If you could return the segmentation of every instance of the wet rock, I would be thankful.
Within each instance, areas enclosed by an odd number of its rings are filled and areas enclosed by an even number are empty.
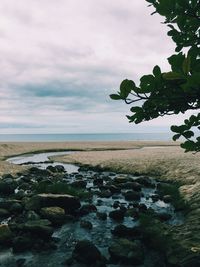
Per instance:
[[[26,215],[26,219],[29,221],[39,220],[40,218],[40,216],[35,212],[31,210],[29,211],[28,211]]]
[[[110,185],[112,186],[109,186],[109,189],[112,194],[117,194],[121,193],[121,189],[118,187],[114,185]]]
[[[109,213],[109,217],[114,220],[119,221],[123,220],[125,215],[125,212],[120,209],[118,210],[114,210]]]
[[[26,196],[25,191],[22,189],[20,189],[16,194],[15,192],[15,197],[17,200],[21,200],[22,198]]]
[[[87,240],[82,240],[77,243],[73,252],[73,257],[77,262],[89,265],[89,266],[93,265],[94,266],[98,266],[97,264],[100,262],[102,262],[102,257],[100,252],[96,246],[91,242]],[[94,265],[95,264],[97,265]]]
[[[51,222],[49,220],[45,219],[37,220],[27,221],[24,225],[24,229],[32,234],[33,234],[42,238],[46,238],[50,237],[53,233],[53,228],[51,226]]]
[[[142,195],[138,192],[134,191],[128,191],[122,194],[124,195],[124,196],[127,201],[129,201],[140,200],[141,196]]]
[[[102,183],[104,182],[102,178],[97,178],[93,180],[93,185],[99,186],[104,184]]]
[[[113,206],[114,209],[116,209],[120,207],[120,202],[118,201],[114,201]]]
[[[92,223],[88,221],[84,220],[81,220],[80,224],[80,228],[81,227],[85,229],[91,230],[93,227]]]
[[[35,211],[39,210],[44,207],[51,207],[55,206],[65,209],[65,211],[72,212],[76,210],[81,206],[80,202],[78,198],[67,194],[39,194],[35,195],[27,201],[26,205],[26,209],[31,210],[35,210]]]
[[[125,216],[129,216],[135,218],[133,219],[138,219],[139,217],[139,209],[137,208],[131,208],[127,209]]]
[[[123,184],[130,181],[129,180],[127,177],[127,176],[120,175],[122,176],[118,176],[114,178],[113,182],[116,184]]]
[[[86,205],[82,205],[82,206],[79,210],[79,215],[84,216],[82,215],[86,215],[92,212],[96,212],[97,210],[96,206],[92,204],[84,204]]]
[[[57,171],[57,170],[54,166],[50,165],[45,169],[48,171],[52,173],[56,173]]]
[[[75,181],[70,184],[72,187],[79,188],[86,188],[87,184],[87,182],[83,180],[78,180],[76,181]]]
[[[81,174],[76,174],[75,177],[75,179],[83,179],[84,176]]]
[[[102,198],[108,198],[112,196],[112,194],[110,190],[105,190],[98,192],[98,196]]]
[[[120,184],[120,187],[123,189],[131,189],[135,191],[139,191],[137,192],[141,191],[142,187],[140,183],[136,182],[128,182]]]
[[[144,176],[145,177],[140,177],[135,180],[137,182],[142,185],[146,187],[153,188],[155,188],[155,184],[151,182],[153,181],[148,177]]]
[[[18,236],[13,239],[13,245],[12,243],[13,251],[14,253],[18,253],[26,251],[32,248],[33,242],[32,237],[27,235],[22,235],[24,236]]]
[[[172,197],[169,195],[164,195],[162,199],[165,203],[169,203],[172,202]]]
[[[107,213],[105,212],[97,212],[96,215],[98,219],[102,220],[106,220],[107,218]]]
[[[21,203],[13,203],[11,207],[10,208],[10,212],[16,214],[21,213],[23,211],[23,207]]]
[[[7,179],[0,181],[0,194],[7,195],[14,194],[14,190],[15,190],[17,186],[16,182],[12,179],[11,178],[7,178]]]
[[[16,266],[19,267],[23,267],[26,261],[26,259],[24,258],[20,258],[16,260]]]
[[[58,225],[62,225],[65,221],[66,217],[65,214],[65,210],[63,208],[57,207],[45,207],[40,210],[41,217],[42,217],[46,219],[47,219],[53,223],[51,224]]]
[[[14,179],[13,175],[11,174],[3,174],[2,177],[2,179],[8,179],[9,178]]]
[[[3,245],[10,243],[10,242],[12,238],[12,233],[8,225],[7,224],[3,224],[1,225],[0,226],[0,244],[5,244]]]
[[[134,241],[130,241],[126,239],[119,239],[108,248],[112,260],[126,264],[136,265],[138,264],[142,264],[144,260],[144,255],[142,247],[140,242]]]
[[[140,203],[138,208],[139,210],[139,212],[144,212],[148,210],[147,206],[145,204],[141,203]]]
[[[0,208],[0,218],[5,218],[9,217],[10,213],[7,209],[4,209]]]
[[[172,217],[172,215],[166,212],[161,213],[157,214],[157,217],[162,221],[167,221],[171,219]]]
[[[157,202],[160,198],[161,197],[157,194],[155,194],[151,196],[153,202]]]
[[[133,237],[135,238],[139,236],[140,235],[140,231],[139,227],[136,227],[138,226],[131,228],[132,227],[128,227],[122,224],[117,225],[112,231],[111,229],[112,234],[118,237],[129,237],[127,238]]]
[[[53,168],[55,168],[56,172],[62,172],[60,173],[65,172],[65,169],[63,165],[57,165]]]
[[[29,169],[29,173],[31,174],[40,175],[44,177],[45,176],[49,176],[49,171],[47,170],[40,169],[36,167],[32,167]]]

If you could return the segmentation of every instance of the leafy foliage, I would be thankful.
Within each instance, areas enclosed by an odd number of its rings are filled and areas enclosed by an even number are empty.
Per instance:
[[[145,0],[155,8],[155,12],[166,18],[164,22],[169,28],[168,34],[176,44],[175,54],[172,55],[167,59],[172,69],[168,72],[163,74],[159,66],[154,66],[152,73],[141,77],[139,87],[131,80],[126,79],[121,83],[119,93],[110,95],[111,99],[116,100],[123,100],[128,104],[134,104],[130,110],[132,114],[128,116],[129,122],[140,123],[144,121],[148,121],[161,116],[184,113],[188,110],[198,110],[200,107],[200,0]],[[200,151],[200,137],[194,138],[193,126],[200,131],[200,113],[196,115],[192,115],[189,119],[185,120],[183,125],[179,126],[172,126],[171,130],[176,133],[173,137],[173,141],[183,137],[187,140],[180,146],[187,151]],[[182,52],[187,49],[187,53]]]

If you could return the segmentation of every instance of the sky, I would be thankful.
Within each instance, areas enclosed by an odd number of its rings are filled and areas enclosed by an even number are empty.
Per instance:
[[[97,133],[134,132],[162,132],[167,131],[172,123],[179,123],[183,120],[182,116],[158,119],[138,125],[130,124],[125,116],[129,113],[129,106],[120,101],[113,101],[109,98],[109,94],[114,93],[118,90],[120,84],[123,79],[131,79],[137,82],[142,75],[151,73],[154,66],[158,64],[164,72],[170,69],[166,59],[174,52],[174,44],[167,35],[167,26],[162,24],[163,18],[157,15],[150,16],[153,10],[145,0],[28,0],[1,0],[0,5],[0,133]]]

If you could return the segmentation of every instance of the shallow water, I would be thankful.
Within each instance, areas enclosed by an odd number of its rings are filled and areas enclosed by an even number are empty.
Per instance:
[[[12,253],[12,250],[8,250],[0,253],[0,266],[5,266],[12,267],[16,266],[16,260],[20,258],[26,259],[26,264],[22,266],[30,266],[34,267],[43,266],[56,267],[63,266],[63,262],[70,257],[77,240],[87,239],[92,241],[101,251],[104,256],[108,257],[108,248],[115,238],[110,231],[119,223],[114,221],[108,217],[106,221],[98,220],[95,213],[91,213],[81,218],[91,222],[93,226],[92,230],[87,230],[80,227],[80,221],[70,222],[55,230],[53,236],[57,241],[57,249],[45,252],[35,253],[30,252],[22,253],[17,255]],[[57,162],[51,163],[40,163],[43,161],[47,161],[50,156],[54,156],[68,154],[73,152],[66,151],[68,152],[55,152],[25,155],[8,159],[8,161],[17,164],[22,164],[28,162],[39,163],[33,165],[43,169],[50,165],[54,166],[59,164],[64,166],[69,175],[69,181],[74,181],[79,167],[71,164],[64,164]],[[153,202],[151,197],[155,192],[157,188],[143,188],[142,190],[143,196],[139,203],[142,203],[159,213],[164,212],[170,213],[173,217],[167,223],[174,224],[178,224],[182,223],[182,215],[175,213],[174,208],[170,203],[165,203],[160,200]],[[109,213],[113,208],[114,201],[118,201],[123,205],[127,207],[130,202],[125,200],[122,194],[116,194],[109,198],[101,198],[94,194],[92,201],[100,212],[105,212]],[[93,186],[91,177],[95,175],[95,172],[91,171],[79,172],[83,175],[83,179],[87,181],[87,188],[91,186],[91,190],[98,190],[98,188]],[[155,266],[153,263],[154,254],[149,250],[146,254],[145,261],[142,266],[148,267]],[[123,223],[125,225],[131,227],[138,224],[138,221],[130,217],[125,217]],[[109,172],[102,172],[97,174],[101,177],[109,176]],[[133,179],[138,178],[138,176],[128,175]],[[123,174],[114,174],[112,177],[114,178]],[[120,265],[106,265],[110,267],[118,266]],[[156,180],[152,179],[155,184],[157,184]],[[99,204],[99,199],[103,203]]]

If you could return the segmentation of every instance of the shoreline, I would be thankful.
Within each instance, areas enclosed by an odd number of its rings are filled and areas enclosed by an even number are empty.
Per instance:
[[[27,153],[41,152],[59,149],[66,150],[80,150],[78,152],[64,156],[51,157],[51,159],[61,162],[82,165],[90,165],[94,167],[107,168],[112,171],[130,173],[135,173],[149,175],[157,177],[161,179],[182,184],[183,185],[179,188],[182,195],[187,201],[190,208],[185,218],[184,224],[179,226],[171,227],[171,231],[176,242],[180,245],[175,252],[171,252],[172,262],[174,256],[179,257],[186,255],[200,256],[200,192],[200,154],[184,153],[177,143],[167,142],[134,142],[82,142],[42,143],[44,144],[36,143],[0,143],[0,173],[13,173],[25,170],[27,168],[11,164],[2,160],[6,157]]]

